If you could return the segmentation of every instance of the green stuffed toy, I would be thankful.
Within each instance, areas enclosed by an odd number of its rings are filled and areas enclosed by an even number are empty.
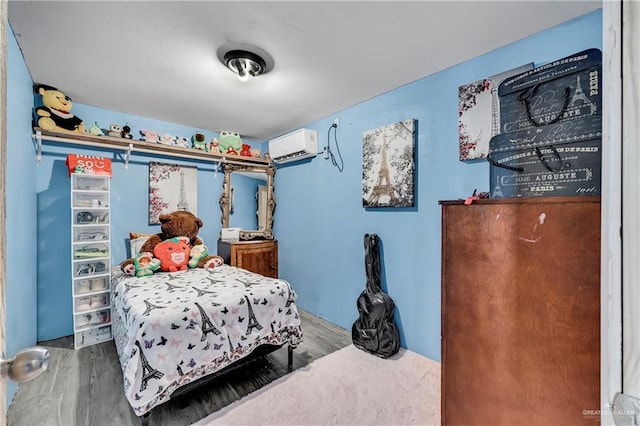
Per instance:
[[[222,154],[228,154],[239,155],[242,148],[242,140],[239,133],[237,132],[222,131],[217,139],[218,146]]]
[[[188,268],[198,268],[200,261],[209,255],[207,247],[203,244],[199,244],[192,247],[190,253],[190,259],[188,263]]]
[[[161,265],[161,261],[153,256],[153,254],[149,252],[141,252],[134,260],[134,264],[136,276],[141,277],[151,275],[153,275],[155,271],[159,269]]]

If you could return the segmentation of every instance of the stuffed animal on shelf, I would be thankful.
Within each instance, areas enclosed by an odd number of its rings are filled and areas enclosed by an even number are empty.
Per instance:
[[[122,129],[120,125],[116,124],[111,124],[109,128],[108,135],[114,137],[121,137],[122,135]]]
[[[216,154],[221,154],[220,147],[219,149],[219,144],[217,138],[213,138],[209,146],[209,152]]]
[[[126,123],[122,128],[122,133],[121,137],[124,138],[128,139],[132,139],[131,130],[131,129]]]
[[[221,153],[228,154],[238,155],[242,148],[242,140],[238,132],[221,131],[218,138],[218,142]]]
[[[206,140],[205,135],[201,132],[196,132],[193,136],[192,134],[191,140],[193,148],[206,151],[207,149],[206,143],[205,140]]]
[[[255,158],[259,158],[261,157],[261,153],[259,149],[255,148],[253,149],[251,149],[251,157]]]
[[[174,145],[175,137],[171,135],[167,134],[163,134],[165,135],[160,136],[158,143],[160,144],[167,145]]]
[[[36,96],[36,105],[33,111],[33,125],[49,131],[80,133],[85,133],[85,128],[83,120],[71,113],[72,105],[72,99],[54,87],[42,84],[34,84],[33,89]]]
[[[189,148],[190,146],[190,140],[185,137],[176,137],[175,141],[175,145],[180,147]]]
[[[152,130],[140,130],[140,132],[143,136],[142,140],[146,142],[158,143],[159,139],[159,134],[156,132]]]
[[[252,156],[251,151],[251,146],[247,144],[242,144],[242,148],[240,152],[240,154],[241,156],[250,157]]]
[[[154,253],[155,247],[162,242],[177,237],[186,237],[189,247],[204,244],[198,235],[198,233],[203,224],[202,220],[189,211],[176,211],[174,212],[160,215],[159,217],[161,232],[150,236],[140,249],[140,252]],[[197,262],[197,267],[210,269],[221,264],[222,258],[218,256],[205,255]],[[126,259],[120,266],[124,273],[132,276],[136,275],[134,259]],[[187,254],[187,262],[190,260]]]
[[[153,257],[153,253],[146,252],[142,252],[134,259],[135,275],[139,277],[151,275],[157,270],[161,267],[161,260]]]
[[[100,127],[97,122],[93,122],[95,123],[89,128],[88,132],[91,134],[98,136],[104,136],[104,133]]]

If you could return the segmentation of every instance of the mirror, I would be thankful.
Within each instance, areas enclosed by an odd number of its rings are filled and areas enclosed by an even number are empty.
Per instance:
[[[276,169],[273,165],[250,165],[224,164],[224,171],[223,190],[219,202],[222,213],[221,221],[223,228],[234,227],[241,227],[240,240],[263,239],[273,239],[272,227],[275,205],[273,181]]]

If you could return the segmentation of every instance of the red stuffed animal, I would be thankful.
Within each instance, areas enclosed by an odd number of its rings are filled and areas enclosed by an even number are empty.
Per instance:
[[[189,237],[176,237],[162,242],[156,245],[153,250],[153,256],[161,261],[160,271],[175,272],[179,270],[186,270],[190,257]]]

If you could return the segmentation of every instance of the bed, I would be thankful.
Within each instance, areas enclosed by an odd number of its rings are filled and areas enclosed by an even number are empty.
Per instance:
[[[296,295],[290,284],[283,280],[265,277],[242,269],[224,264],[210,270],[197,268],[184,271],[158,273],[145,277],[129,277],[117,267],[112,270],[113,313],[112,318],[114,339],[123,375],[125,395],[134,412],[144,424],[153,408],[169,400],[176,391],[250,356],[257,348],[289,346],[289,360],[291,364],[291,350],[303,340],[300,319],[295,303]]]

